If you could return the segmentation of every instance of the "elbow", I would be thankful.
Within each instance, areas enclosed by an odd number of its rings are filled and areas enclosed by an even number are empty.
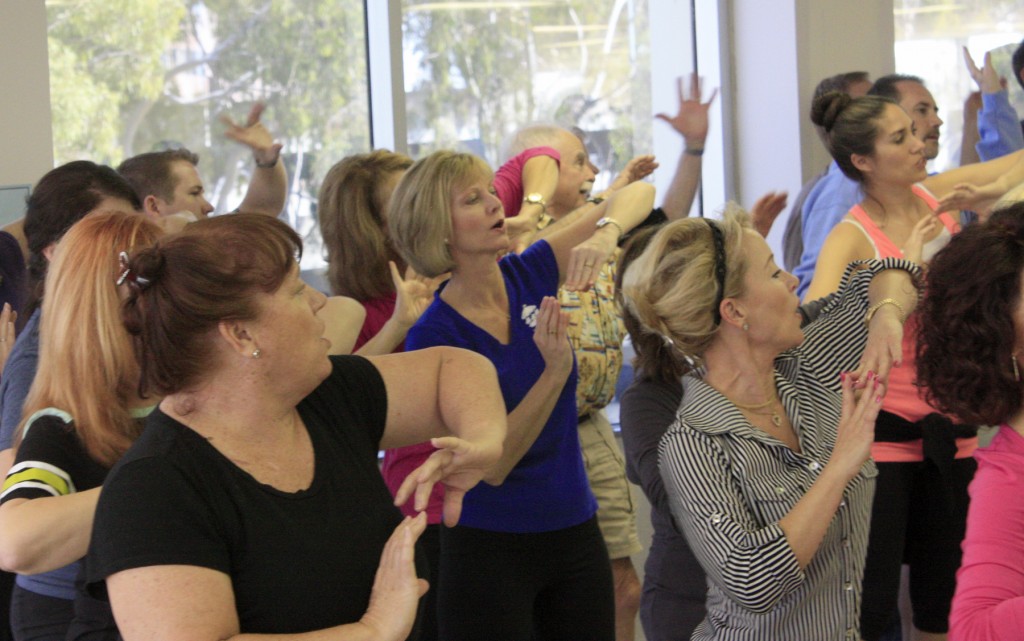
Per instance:
[[[28,545],[15,536],[10,536],[8,532],[3,532],[0,536],[4,537],[0,541],[0,569],[9,572],[24,575],[37,574],[52,569],[41,565],[43,555],[38,554]]]

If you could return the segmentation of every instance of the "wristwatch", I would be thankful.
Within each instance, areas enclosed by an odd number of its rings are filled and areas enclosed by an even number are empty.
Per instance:
[[[624,230],[620,223],[612,218],[606,216],[601,218],[597,221],[596,226],[599,229],[608,225],[611,225],[618,229],[620,237],[624,234]]]
[[[535,192],[526,195],[523,200],[523,204],[539,204],[541,207],[543,212],[546,213],[546,203],[542,194]]]

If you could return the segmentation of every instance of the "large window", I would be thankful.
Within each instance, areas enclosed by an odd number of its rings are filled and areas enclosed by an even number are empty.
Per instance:
[[[403,57],[409,149],[414,156],[440,148],[461,147],[486,158],[493,166],[501,162],[500,147],[502,140],[520,125],[541,121],[579,127],[585,134],[593,159],[602,170],[599,180],[606,180],[631,157],[651,150],[651,74],[647,0],[597,0],[446,2],[403,0]]]
[[[216,211],[228,211],[242,200],[252,162],[245,149],[222,138],[222,113],[241,121],[257,100],[267,105],[263,121],[285,146],[284,158],[290,179],[288,220],[306,239],[305,268],[322,262],[314,208],[319,179],[335,161],[350,153],[366,151],[370,144],[366,72],[364,7],[362,0],[199,0],[47,0],[55,157],[57,164],[81,157],[114,165],[134,154],[175,146],[185,146],[201,155],[199,168]]]
[[[256,100],[267,104],[263,122],[285,144],[284,159],[290,177],[287,219],[305,238],[304,270],[324,264],[316,217],[316,196],[322,175],[343,156],[389,145],[417,157],[446,146],[471,151],[498,165],[501,143],[514,128],[536,121],[580,127],[600,172],[596,185],[600,190],[633,155],[656,152],[664,165],[653,180],[666,187],[682,144],[652,119],[653,112],[675,110],[675,78],[692,71],[692,2],[651,4],[648,0],[290,0],[47,0],[55,156],[58,164],[80,157],[114,165],[130,155],[172,146],[185,146],[201,155],[200,171],[216,211],[228,211],[241,201],[252,165],[246,151],[222,137],[221,114],[241,121]],[[394,60],[379,83],[381,41]],[[398,120],[400,136],[377,135],[381,123]],[[707,170],[704,177],[721,182],[721,172]],[[721,120],[716,116],[712,137],[721,136]],[[708,142],[712,160],[721,144]],[[368,65],[368,44],[377,67]],[[391,80],[390,93],[377,94]],[[721,82],[709,77],[709,88]]]
[[[923,77],[940,107],[940,116],[945,120],[938,157],[929,171],[940,171],[959,165],[960,159],[964,100],[977,88],[966,70],[961,50],[966,45],[980,66],[986,51],[994,50],[993,59],[998,71],[1007,78],[1012,100],[1020,115],[1024,118],[1024,92],[1014,78],[1010,64],[1010,55],[1024,37],[1024,6],[1017,0],[969,0],[953,3],[943,0],[895,0],[895,50],[897,71]]]

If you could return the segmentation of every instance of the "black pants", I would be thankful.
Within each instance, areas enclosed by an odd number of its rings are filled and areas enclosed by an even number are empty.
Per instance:
[[[553,532],[518,534],[495,532],[465,527],[444,528],[441,537],[441,560],[438,605],[441,638],[447,641],[529,641],[614,641],[614,601],[611,569],[606,548],[595,517],[582,524]]]
[[[65,641],[69,626],[74,616],[74,601],[42,595],[15,585],[12,595],[11,606],[11,626],[15,641]]]
[[[863,641],[878,641],[891,624],[897,608],[901,563],[910,565],[910,594],[914,615],[914,626],[923,632],[947,633],[950,605],[955,589],[955,576],[961,561],[961,543],[964,537],[969,498],[966,490],[978,465],[972,457],[953,461],[950,481],[953,492],[952,505],[945,497],[944,480],[932,464],[924,462],[894,463],[876,463],[879,471],[876,487],[863,586],[861,629]]]

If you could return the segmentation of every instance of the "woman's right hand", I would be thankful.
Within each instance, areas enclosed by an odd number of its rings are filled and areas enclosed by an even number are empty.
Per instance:
[[[558,299],[554,297],[548,296],[543,298],[537,318],[534,334],[534,340],[545,362],[546,369],[554,373],[563,374],[566,378],[572,369],[572,349],[567,337],[567,330],[569,323],[569,316],[567,312],[562,312]]]
[[[374,581],[367,610],[359,623],[373,630],[371,638],[383,641],[404,641],[408,636],[414,624],[419,600],[429,588],[428,582],[417,577],[414,560],[415,554],[414,544],[426,527],[426,513],[422,512],[414,518],[406,517],[390,537],[384,547]]]
[[[422,276],[410,267],[406,269],[404,280],[393,260],[388,262],[396,297],[396,305],[392,316],[406,331],[412,327],[433,300],[434,294],[441,283],[451,276],[446,274],[433,278]]]
[[[874,372],[869,372],[859,395],[855,393],[856,381],[852,373],[847,372],[842,375],[842,409],[835,443],[829,464],[836,466],[850,479],[857,475],[861,467],[868,458],[874,438],[875,422],[885,394],[885,389]]]
[[[921,264],[923,256],[923,247],[926,243],[926,239],[930,236],[935,228],[939,223],[936,215],[926,215],[916,223],[904,245],[903,252],[905,258],[917,264]]]

